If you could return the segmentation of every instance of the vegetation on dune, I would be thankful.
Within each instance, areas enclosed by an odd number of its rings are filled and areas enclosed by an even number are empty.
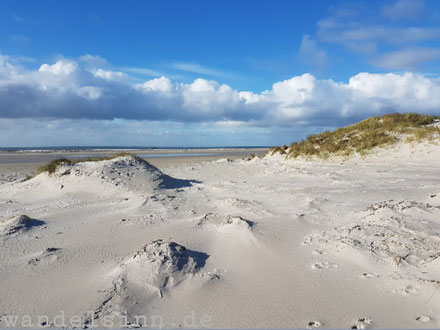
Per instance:
[[[279,146],[273,147],[269,149],[270,154],[273,155],[277,154],[277,153],[282,155],[286,154],[286,150],[289,148],[285,145],[284,145],[280,147]]]
[[[60,158],[52,161],[47,164],[40,167],[37,171],[39,173],[41,173],[46,172],[50,174],[54,172],[58,166],[66,164],[70,164],[74,163],[70,160],[65,158]]]
[[[71,160],[66,158],[62,158],[56,159],[47,164],[40,167],[37,172],[38,174],[46,172],[46,173],[50,174],[54,173],[57,167],[61,165],[72,165],[77,163],[108,160],[114,159],[120,157],[131,157],[139,161],[144,161],[142,158],[134,154],[125,152],[121,152],[109,157],[90,157],[82,159],[75,160]]]
[[[114,159],[120,157],[130,157],[135,159],[139,161],[144,161],[143,159],[135,154],[127,152],[122,152],[118,153],[114,154],[116,155],[109,156],[89,157],[76,160],[70,162],[73,163],[89,162],[98,161],[109,160]]]
[[[440,119],[440,117],[410,113],[402,114],[395,113],[385,115],[381,117],[372,117],[355,124],[332,131],[326,131],[322,133],[308,136],[307,138],[299,142],[292,143],[287,151],[282,147],[276,147],[269,149],[269,153],[273,155],[277,153],[284,154],[289,158],[295,158],[299,156],[313,157],[313,156],[324,159],[330,156],[336,155],[341,156],[348,156],[355,152],[364,155],[376,147],[391,145],[399,141],[399,136],[406,135],[406,141],[411,142],[427,140],[431,141],[440,137],[440,128],[433,126],[426,126]]]

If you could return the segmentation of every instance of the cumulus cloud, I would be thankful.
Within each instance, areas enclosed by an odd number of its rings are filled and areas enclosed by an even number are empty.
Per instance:
[[[100,68],[98,69],[93,71],[93,72],[96,78],[97,77],[110,81],[118,81],[125,82],[129,83],[130,79],[128,75],[122,72],[107,71]]]
[[[38,70],[28,70],[16,64],[4,55],[0,60],[0,118],[28,118],[112,120],[146,120],[203,123],[218,123],[223,126],[250,125],[258,127],[300,125],[323,126],[339,125],[371,116],[393,111],[410,111],[440,113],[440,79],[412,73],[396,74],[379,74],[361,73],[354,76],[346,83],[318,79],[309,73],[274,83],[271,89],[258,93],[236,90],[225,84],[199,78],[188,84],[175,82],[164,76],[146,81],[140,84],[132,84],[127,74],[98,67],[92,68],[83,65],[81,61],[62,59],[50,64],[42,64]]]
[[[62,75],[69,75],[76,71],[78,67],[77,63],[73,61],[64,60],[60,60],[53,64],[54,65],[45,64],[41,65],[39,69],[40,72],[49,72],[57,76]]]

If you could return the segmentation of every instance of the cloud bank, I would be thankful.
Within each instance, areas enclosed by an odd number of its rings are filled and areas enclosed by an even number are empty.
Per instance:
[[[367,117],[395,111],[403,112],[412,111],[430,113],[440,113],[440,79],[412,73],[390,74],[360,73],[352,77],[346,83],[318,79],[308,73],[275,83],[271,89],[258,93],[236,90],[227,85],[212,80],[198,79],[189,84],[175,82],[166,77],[152,79],[140,84],[133,84],[126,73],[109,70],[98,65],[104,61],[88,61],[87,66],[83,60],[61,59],[51,64],[42,64],[38,69],[30,70],[21,66],[13,58],[2,56],[0,60],[0,118],[30,118],[111,120],[115,119],[186,122],[213,122],[225,126],[245,125],[258,127],[303,125],[314,126],[335,126]]]

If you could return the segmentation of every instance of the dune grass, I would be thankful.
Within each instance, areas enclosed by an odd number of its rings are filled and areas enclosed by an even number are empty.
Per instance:
[[[355,124],[332,131],[326,131],[322,133],[308,136],[307,138],[299,142],[295,142],[290,145],[288,152],[282,147],[275,147],[268,150],[271,155],[276,153],[285,154],[287,158],[296,158],[300,156],[311,157],[317,157],[323,159],[333,156],[348,156],[356,152],[362,155],[364,155],[376,147],[391,145],[399,141],[399,137],[404,134],[407,142],[414,142],[418,141],[439,139],[440,135],[440,128],[431,126],[426,126],[440,119],[440,117],[410,113],[403,114],[397,113],[385,115],[381,117],[372,117]]]
[[[37,173],[41,173],[46,172],[50,174],[54,172],[58,166],[66,164],[70,164],[74,163],[70,160],[66,158],[60,158],[52,161],[47,164],[42,166],[38,168]]]
[[[54,173],[57,167],[61,165],[70,165],[85,162],[90,162],[108,160],[114,159],[120,157],[131,157],[139,161],[144,161],[143,159],[135,154],[125,152],[121,152],[116,154],[112,156],[104,157],[106,156],[100,157],[90,157],[82,159],[72,160],[66,158],[62,158],[56,159],[52,161],[47,164],[40,167],[37,171],[38,174],[47,172],[46,173],[50,174]]]

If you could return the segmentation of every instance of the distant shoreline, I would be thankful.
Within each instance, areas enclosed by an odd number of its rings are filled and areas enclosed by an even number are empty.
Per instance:
[[[27,170],[34,169],[43,164],[59,158],[82,159],[111,156],[121,152],[129,152],[137,155],[157,165],[161,165],[172,162],[185,161],[197,162],[205,160],[214,160],[222,158],[226,158],[235,159],[248,157],[252,154],[262,156],[267,152],[268,148],[245,147],[238,148],[232,147],[220,147],[218,148],[188,148],[174,149],[170,148],[154,149],[150,148],[140,149],[111,149],[107,148],[97,149],[93,148],[87,149],[50,149],[44,150],[40,149],[32,150],[18,150],[0,151],[0,166],[6,166],[23,164],[35,164],[30,167],[26,166]],[[17,166],[12,167],[17,168]]]
[[[0,147],[0,153],[41,153],[64,152],[88,152],[92,151],[103,152],[131,151],[152,152],[186,152],[209,151],[236,150],[260,150],[269,148],[272,146],[236,146],[238,147],[230,146],[206,147],[157,147],[119,146],[59,146],[55,147]]]

